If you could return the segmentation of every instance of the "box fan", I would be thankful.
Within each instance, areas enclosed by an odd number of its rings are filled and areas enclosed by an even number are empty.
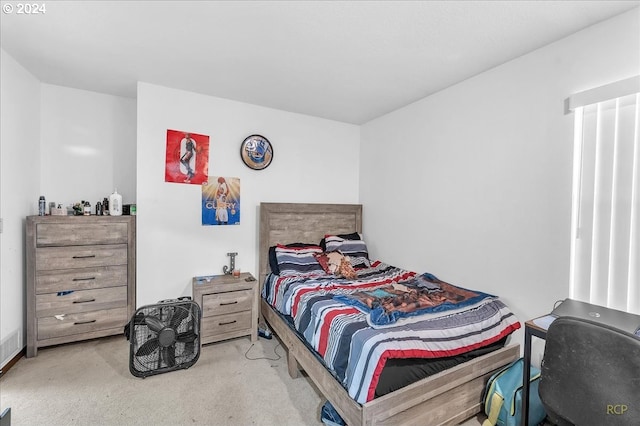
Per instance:
[[[130,341],[130,371],[134,376],[144,378],[148,376],[191,367],[198,360],[200,353],[200,333],[201,309],[189,296],[181,298],[161,301],[156,304],[144,306],[138,309],[125,328],[125,334]]]

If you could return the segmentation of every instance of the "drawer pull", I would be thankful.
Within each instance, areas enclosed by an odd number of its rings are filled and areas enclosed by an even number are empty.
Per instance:
[[[234,321],[224,322],[219,323],[220,326],[225,325],[227,325],[232,324],[237,322],[236,320],[232,320]]]
[[[74,325],[79,325],[93,323],[97,321],[94,319],[92,320],[82,321],[74,322]]]
[[[95,277],[89,277],[85,278],[73,278],[72,282],[73,281],[83,281],[94,280],[97,278]]]
[[[238,303],[238,301],[234,301],[232,302],[224,303],[220,303],[220,306],[222,306],[236,304]]]
[[[95,298],[91,298],[93,299],[77,300],[73,301],[74,304],[80,303],[84,303],[93,302],[95,301]]]
[[[81,255],[83,256],[77,255],[73,256],[73,259],[79,259],[90,258],[94,258],[96,257],[95,253],[94,255]]]

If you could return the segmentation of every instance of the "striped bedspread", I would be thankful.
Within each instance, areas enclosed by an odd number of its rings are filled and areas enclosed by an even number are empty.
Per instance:
[[[519,328],[520,324],[511,311],[496,297],[490,295],[464,309],[452,309],[450,313],[427,314],[412,318],[411,322],[378,328],[371,327],[367,311],[344,301],[346,296],[363,291],[372,291],[397,283],[404,283],[416,279],[416,273],[392,266],[379,261],[373,261],[370,268],[358,269],[358,280],[348,280],[317,272],[291,275],[269,275],[263,287],[262,297],[279,312],[291,318],[296,329],[317,353],[331,373],[340,381],[353,399],[362,404],[373,399],[378,380],[387,360],[395,358],[436,358],[458,355],[496,342]]]

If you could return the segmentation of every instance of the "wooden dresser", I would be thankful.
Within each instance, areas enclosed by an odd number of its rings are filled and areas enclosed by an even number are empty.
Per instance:
[[[201,308],[202,316],[200,335],[202,344],[205,344],[242,336],[250,336],[252,342],[257,341],[258,313],[258,287],[257,282],[250,273],[242,273],[239,278],[231,275],[214,275],[203,277],[194,277],[192,281],[193,299]]]
[[[136,280],[136,216],[29,216],[26,221],[27,299],[27,357],[36,356],[39,347],[71,342],[123,333],[123,328],[135,311]]]

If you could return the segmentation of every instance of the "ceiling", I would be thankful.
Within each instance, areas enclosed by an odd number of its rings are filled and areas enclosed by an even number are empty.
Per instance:
[[[1,2],[15,6],[10,14],[3,8],[1,18],[1,47],[42,82],[121,96],[136,97],[136,81],[144,82],[350,123],[361,124],[604,20],[640,5],[639,1],[244,1],[55,1],[35,2],[46,6],[45,14],[17,14],[18,2]]]

